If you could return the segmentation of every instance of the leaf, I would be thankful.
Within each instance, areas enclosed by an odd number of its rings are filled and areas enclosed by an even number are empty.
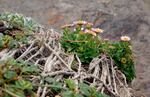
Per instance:
[[[0,85],[3,85],[5,81],[3,80],[5,79],[0,78]]]
[[[32,84],[28,81],[23,80],[19,80],[15,82],[16,87],[17,87],[23,90],[28,89],[33,89]]]
[[[14,93],[20,97],[27,97],[25,96],[23,91],[16,91],[18,92]]]
[[[89,97],[90,95],[90,90],[89,92],[90,88],[87,84],[81,83],[80,82],[79,87],[81,91],[81,93],[82,93],[87,96]]]
[[[5,72],[4,77],[7,79],[11,79],[15,77],[17,77],[17,73],[13,71],[9,71],[9,70]]]
[[[4,97],[13,97],[7,94],[5,94]]]
[[[76,87],[76,85],[73,80],[69,79],[65,79],[67,80],[65,81],[70,90],[74,90]]]
[[[83,96],[82,95],[78,93],[73,96],[75,97],[85,97]]]
[[[9,40],[8,47],[12,49],[12,48],[16,48],[18,45],[17,41],[13,40],[11,40],[10,42]]]
[[[98,93],[97,92],[96,97],[110,97],[108,95],[100,93]]]
[[[50,84],[55,82],[55,79],[50,77],[46,77],[45,80],[47,82]]]
[[[4,44],[1,38],[3,36],[0,36],[0,48],[3,48]]]
[[[100,39],[98,37],[94,37],[94,39],[92,35],[84,34],[85,35],[79,34],[79,33],[81,29],[79,27],[79,29],[77,28],[75,32],[71,33],[65,33],[61,39],[60,43],[61,43],[63,48],[64,48],[66,52],[74,53],[78,55],[80,59],[83,64],[85,63],[86,64],[90,63],[93,58],[99,55],[99,48],[98,48],[100,44],[99,41],[100,43]]]
[[[21,38],[20,41],[24,44],[28,44],[28,41],[27,36],[25,36]]]
[[[14,93],[16,90],[16,88],[11,88],[13,87],[8,86],[6,89],[11,92]],[[11,96],[6,93],[5,92],[5,96],[3,97],[13,97]]]
[[[73,94],[73,92],[71,91],[66,91],[61,93],[62,97],[74,97]]]
[[[29,66],[25,66],[22,68],[22,72],[25,73],[32,73],[37,72],[35,73],[39,72],[39,68],[38,70],[37,66],[33,65]]]
[[[22,30],[26,30],[27,32],[27,30],[31,31],[32,30],[36,30],[38,26],[38,23],[37,23],[30,18],[28,17],[26,17],[21,14],[14,13],[16,14],[12,13],[4,13],[0,15],[0,20],[7,21],[7,25],[9,25],[6,27],[10,28],[14,27]]]
[[[63,88],[60,87],[63,87],[63,84],[59,82],[56,82],[56,81],[51,85],[55,86],[51,88],[54,89],[56,91],[57,91]]]

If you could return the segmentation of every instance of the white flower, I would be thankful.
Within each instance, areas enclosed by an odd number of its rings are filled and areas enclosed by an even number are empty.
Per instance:
[[[132,39],[128,36],[121,36],[121,40],[124,41],[130,41]]]
[[[81,30],[82,31],[85,29],[82,27]]]

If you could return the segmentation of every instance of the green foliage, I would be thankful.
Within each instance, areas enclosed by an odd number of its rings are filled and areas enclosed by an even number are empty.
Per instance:
[[[135,70],[134,63],[133,54],[131,48],[131,43],[128,41],[112,41],[114,42],[108,41],[103,41],[103,42],[100,47],[100,53],[104,53],[104,52],[108,54],[114,61],[118,68],[120,70],[124,73],[126,77],[128,82],[131,82],[135,77]]]
[[[80,88],[82,94],[87,97],[108,97],[108,96],[104,94],[98,93],[94,87],[91,87],[84,83],[80,83],[82,84],[79,84],[79,88]]]
[[[63,97],[109,97],[107,95],[99,93],[99,91],[98,93],[94,87],[91,87],[84,83],[79,83],[78,85],[76,84],[75,83],[73,80],[69,79],[68,78],[65,82],[68,87],[65,91],[62,91],[60,95]]]
[[[65,30],[60,42],[61,43],[63,48],[64,48],[66,52],[72,52],[78,55],[81,61],[81,62],[86,64],[90,62],[93,58],[99,55],[99,51],[100,39],[99,40],[98,36],[94,36],[90,34],[80,34],[81,28],[77,28],[78,30],[71,32],[71,31],[67,29]]]
[[[112,57],[116,64],[119,69],[124,73],[127,78],[127,81],[130,82],[135,78],[135,70],[134,65],[133,56],[131,48],[131,46],[130,42],[118,41],[120,42],[114,42],[110,45],[113,47],[109,47],[109,51],[108,54]]]
[[[2,13],[4,14],[0,14],[0,21],[5,21],[6,23],[6,27],[9,28],[15,28],[19,29],[23,31],[30,32],[37,29],[38,26],[36,22],[31,19],[31,18],[23,16],[22,14],[12,13]]]
[[[0,49],[9,48],[10,48],[10,49],[19,47],[18,41],[13,39],[11,36],[5,35],[3,36],[1,36],[0,39],[1,43],[0,41]]]
[[[17,77],[17,73],[13,71],[6,71],[4,75],[4,78],[9,79],[11,79]]]
[[[75,90],[76,86],[76,85],[72,80],[68,79],[67,78],[66,83],[70,90]]]
[[[93,58],[99,56],[99,54],[106,54],[110,56],[114,61],[118,68],[124,73],[127,78],[127,81],[132,81],[135,76],[133,57],[132,51],[130,47],[131,45],[129,41],[116,41],[118,42],[105,41],[98,36],[92,33],[86,33],[86,29],[91,30],[91,26],[87,25],[89,26],[84,27],[84,25],[75,25],[75,30],[72,31],[71,29],[67,28],[64,29],[64,32],[60,42],[65,51],[69,53],[73,53],[78,55],[83,65],[84,64],[89,64]],[[0,86],[3,90],[4,92],[3,97],[13,97],[8,91],[18,96],[23,97],[29,96],[34,97],[34,91],[37,89],[34,87],[38,85],[31,83],[28,79],[31,75],[39,75],[40,69],[39,71],[38,67],[32,64],[27,63],[23,61],[19,61],[12,59],[8,59],[8,60],[1,62],[0,63]],[[36,30],[38,26],[34,21],[29,18],[19,14],[4,13],[0,15],[0,21],[5,21],[5,27],[12,30],[10,30],[4,31],[4,35],[0,36],[0,50],[5,48],[9,48],[10,49],[19,47],[20,43],[25,44],[29,43],[28,42],[28,36],[34,32],[34,30]],[[43,79],[43,83],[37,86],[45,87],[45,83],[47,83],[47,85],[52,93],[53,96],[57,95],[61,95],[61,97],[108,97],[107,95],[97,92],[95,88],[93,87],[88,86],[87,84],[83,83],[76,84],[73,80],[69,79],[67,79],[63,82],[58,82],[53,78],[48,77],[44,78],[40,78]],[[17,33],[16,31],[12,34],[13,30],[12,29],[17,29]],[[29,95],[26,95],[26,92],[29,92]]]
[[[33,89],[33,88],[32,84],[28,81],[22,80],[18,80],[20,81],[16,81],[15,84],[16,87],[22,89],[22,90],[29,89],[29,90]]]
[[[63,82],[58,82],[54,79],[56,78],[45,77],[47,78],[44,78],[44,82],[47,82],[48,85],[46,86],[51,88],[48,89],[50,89],[49,92],[50,90],[52,95],[53,93],[52,97],[55,97],[53,96],[57,97],[56,95],[61,95],[59,96],[58,97],[110,97],[105,94],[103,94],[97,91],[96,90],[95,88],[87,85],[88,84],[82,83],[77,84],[71,79],[67,79]]]
[[[27,63],[23,61],[17,61],[13,59],[8,59],[8,60],[1,62],[0,63],[0,84],[1,88],[5,91],[4,92],[3,96],[6,97],[12,97],[14,96],[10,95],[10,92],[13,93],[18,96],[23,97],[27,96],[26,93],[25,91],[30,91],[30,95],[28,95],[28,96],[33,97],[34,97],[33,86],[31,82],[27,80],[27,77],[31,75],[31,74],[36,75],[39,73],[39,69],[35,66],[32,64]],[[9,94],[8,92],[9,90]]]
[[[5,29],[0,33],[4,33],[2,34],[4,35],[0,36],[0,50],[6,48],[13,49],[11,48],[16,48],[21,47],[18,45],[23,44],[28,44],[28,36],[30,36],[34,33],[33,32],[37,30],[38,26],[38,24],[30,18],[28,17],[26,17],[20,14],[6,13],[2,13],[4,14],[0,14],[0,21],[4,22],[4,27]]]
[[[89,64],[94,57],[96,57],[101,54],[106,54],[112,58],[117,66],[119,70],[120,70],[124,73],[126,77],[128,82],[131,82],[135,77],[135,70],[134,65],[133,56],[131,48],[130,38],[126,36],[123,37],[121,37],[125,39],[121,41],[116,41],[104,40],[102,39],[98,36],[96,36],[90,33],[86,33],[86,29],[90,30],[93,28],[87,28],[82,24],[78,25],[75,25],[75,27],[73,29],[76,29],[72,31],[72,29],[70,26],[70,24],[68,28],[68,25],[65,27],[63,35],[60,41],[60,42],[62,45],[62,46],[66,52],[73,53],[78,55],[83,65],[84,64]]]

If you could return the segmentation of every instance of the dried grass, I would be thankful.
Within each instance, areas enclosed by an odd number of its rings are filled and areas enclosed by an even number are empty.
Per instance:
[[[130,92],[131,88],[127,85],[126,78],[123,73],[120,72],[115,65],[112,59],[106,55],[104,54],[99,55],[98,57],[93,59],[91,63],[86,65],[81,64],[80,60],[77,55],[69,54],[64,53],[64,52],[59,42],[59,37],[60,39],[61,35],[52,29],[46,29],[40,26],[38,32],[35,32],[34,38],[32,38],[30,42],[31,42],[29,46],[24,46],[16,50],[12,50],[4,49],[4,50],[0,52],[0,60],[4,60],[8,58],[9,57],[13,57],[17,60],[23,60],[27,62],[30,62],[39,67],[41,71],[41,76],[45,77],[49,76],[55,78],[57,82],[58,81],[63,82],[64,79],[67,78],[73,79],[77,84],[81,82],[87,83],[88,85],[96,87],[97,91],[108,94],[112,97],[132,97],[132,95]],[[38,86],[37,91],[37,96],[40,97],[45,97],[49,91],[49,88],[47,83],[45,83],[44,87]],[[44,82],[37,76],[32,76],[31,74],[31,78],[30,80],[35,84],[37,83],[40,84]]]

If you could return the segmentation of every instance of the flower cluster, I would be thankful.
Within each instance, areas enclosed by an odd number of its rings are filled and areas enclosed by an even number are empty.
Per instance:
[[[93,24],[93,23],[88,22],[84,21],[76,21],[71,24],[67,24],[62,26],[61,28],[63,29],[70,28],[74,28],[74,30],[75,30],[80,27],[81,29],[79,30],[82,30],[78,33],[83,34],[90,34],[94,36],[95,36],[99,33],[103,33],[105,31],[99,28],[92,28]]]
[[[62,46],[65,50],[67,52],[72,52],[78,55],[82,63],[87,64],[95,57],[97,57],[99,55],[99,51],[100,39],[98,35],[96,35],[103,32],[103,30],[99,28],[95,28],[91,27],[94,25],[92,23],[84,21],[76,21],[71,24],[68,24],[61,27],[64,29],[64,32],[60,42],[61,42]]]
[[[131,38],[127,36],[122,36],[120,37],[120,41],[114,41],[112,42],[111,40],[99,38],[100,37],[99,33],[103,33],[103,30],[99,28],[92,28],[93,24],[85,21],[76,21],[71,24],[68,24],[61,27],[64,29],[64,32],[60,42],[65,51],[70,53],[74,53],[78,55],[83,65],[84,64],[89,64],[93,58],[94,58],[100,55],[101,54],[106,54],[112,58],[117,66],[119,70],[120,70],[124,73],[126,77],[128,82],[130,82],[134,79],[135,75],[134,64],[133,57],[130,40],[131,40]]]

